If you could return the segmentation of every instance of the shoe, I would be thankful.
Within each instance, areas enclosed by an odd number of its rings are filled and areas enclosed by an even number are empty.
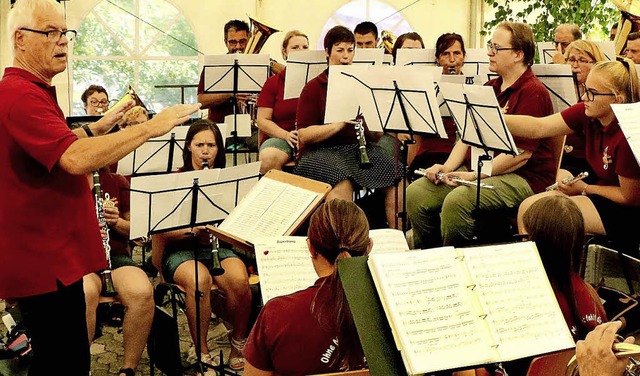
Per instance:
[[[229,336],[230,341],[232,348],[232,353],[235,349],[237,352],[237,356],[230,356],[229,361],[229,367],[234,371],[239,371],[244,369],[245,364],[245,360],[242,355],[242,351],[247,340],[247,338],[242,338],[244,339],[237,340],[231,336]]]
[[[217,374],[215,370],[207,365],[216,366],[218,365],[219,361],[217,363],[215,359],[219,357],[212,358],[210,354],[203,353],[202,355],[201,353],[201,361],[206,364],[204,366],[203,364],[204,370],[204,374],[199,372],[196,374],[199,376],[216,376]]]

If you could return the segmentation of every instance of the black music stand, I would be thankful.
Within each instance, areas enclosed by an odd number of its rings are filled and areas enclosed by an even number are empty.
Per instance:
[[[164,174],[174,172],[182,162],[182,157],[183,147],[189,126],[178,126],[165,135],[151,139],[130,153],[118,162],[118,173],[125,176],[141,176],[155,174]]]
[[[229,54],[225,55],[214,55],[205,57],[205,64],[203,68],[203,74],[204,88],[203,93],[207,94],[216,93],[221,94],[223,93],[232,94],[233,110],[233,125],[231,133],[234,145],[233,151],[233,164],[237,166],[237,155],[238,131],[237,126],[238,104],[236,95],[240,93],[260,93],[264,83],[270,75],[270,62],[269,55],[237,54]]]
[[[479,155],[477,163],[476,200],[473,216],[477,217],[479,211],[482,167],[484,163],[493,159],[491,152],[498,152],[517,156],[517,147],[502,115],[502,110],[499,105],[492,87],[486,86],[470,86],[447,83],[441,83],[440,87],[450,112],[461,136],[461,141],[466,144],[483,150],[483,154]],[[473,238],[477,239],[477,233]]]
[[[386,67],[372,69],[362,73],[339,72],[340,74],[351,78],[362,89],[361,97],[366,98],[361,104],[362,113],[367,121],[367,125],[370,131],[374,131],[406,133],[410,134],[410,139],[403,142],[402,152],[405,160],[409,144],[415,143],[413,135],[417,133],[430,135],[437,134],[445,138],[447,137],[439,110],[432,76],[422,71],[423,76],[416,77],[417,72],[404,68]],[[403,231],[406,232],[406,180],[403,181],[403,210],[397,215],[403,219]],[[396,159],[396,166],[400,162]],[[383,71],[387,74],[378,74]]]
[[[132,179],[132,223],[134,223],[134,215],[143,217],[146,221],[141,226],[147,230],[147,235],[185,228],[190,228],[211,223],[218,223],[228,215],[231,207],[235,206],[241,198],[239,192],[248,190],[248,186],[256,183],[258,178],[259,163],[226,169],[226,173],[220,173],[224,170],[202,170],[179,174],[170,174],[166,176],[156,176],[140,177]],[[222,356],[218,367],[203,363],[201,359],[200,339],[201,335],[199,324],[200,320],[200,299],[204,296],[198,287],[198,264],[197,249],[194,249],[194,275],[196,286],[195,298],[196,308],[196,338],[194,342],[197,362],[190,365],[186,368],[196,368],[199,372],[204,373],[204,366],[209,367],[218,371],[220,375],[236,375],[235,371],[227,371]],[[154,199],[162,200],[170,197],[174,199],[167,204],[163,206],[160,215],[154,215],[154,209],[161,205],[154,205]],[[137,189],[138,186],[147,187],[155,186],[159,182],[164,182],[165,189],[160,185],[159,189]],[[177,187],[172,187],[176,182],[168,178],[184,174],[185,179],[178,179]],[[130,236],[134,238],[140,229],[135,227]],[[193,179],[191,185],[185,184],[189,179]],[[146,203],[147,216],[142,214],[145,210]],[[216,200],[214,196],[222,196]],[[201,180],[206,181],[201,185]]]

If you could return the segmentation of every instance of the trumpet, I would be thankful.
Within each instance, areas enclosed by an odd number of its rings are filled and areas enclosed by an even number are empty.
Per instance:
[[[359,155],[358,153],[359,160],[359,164],[360,168],[365,169],[372,167],[372,163],[369,158],[366,148],[366,141],[362,117],[356,117],[356,123],[354,126],[358,143]]]
[[[472,186],[474,187],[477,186],[477,182],[473,181],[464,180],[460,178],[454,177],[450,180],[461,185]],[[414,174],[419,176],[426,177],[426,169],[417,168],[419,169],[414,170]],[[494,189],[494,186],[481,182],[480,185],[481,188]],[[444,173],[440,172],[435,175],[437,179],[444,182]]]
[[[94,171],[93,174],[94,194],[96,209],[96,213],[100,227],[104,232],[102,236],[102,242],[108,266],[107,268],[101,272],[102,286],[101,296],[112,297],[118,295],[114,287],[111,272],[112,265],[110,255],[110,243],[109,231],[104,214],[104,208],[110,206],[114,206],[113,201],[111,201],[108,193],[102,194],[100,179],[98,171]]]
[[[625,375],[640,375],[640,362],[632,357],[640,355],[640,346],[633,344],[620,342],[613,344],[612,349],[617,358],[628,358],[629,363],[626,369]],[[578,376],[579,372],[576,355],[574,355],[569,362],[564,376]]]
[[[590,173],[586,172],[582,172],[580,173],[574,177],[568,177],[562,180],[562,183],[570,185],[576,182],[584,179],[588,177]],[[557,189],[557,188],[559,184],[560,183],[556,182],[555,183],[549,186],[544,190],[548,191],[551,191]]]
[[[221,265],[218,248],[219,248],[218,240],[210,231],[209,236],[209,240],[211,244],[212,248],[211,252],[212,254],[212,265],[210,269],[210,274],[214,276],[218,276],[224,274],[224,270]],[[209,163],[206,159],[202,161],[203,170],[209,169]]]

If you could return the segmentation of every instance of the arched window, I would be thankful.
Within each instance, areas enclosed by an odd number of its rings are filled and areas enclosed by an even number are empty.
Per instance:
[[[323,50],[324,35],[333,27],[337,25],[341,25],[353,30],[358,23],[365,21],[375,22],[380,35],[383,30],[391,31],[396,36],[412,31],[411,27],[401,14],[395,9],[383,1],[377,0],[353,0],[338,9],[329,19],[325,24],[318,40],[318,49]]]
[[[71,68],[73,80],[73,114],[84,114],[80,95],[90,84],[103,85],[108,90],[110,100],[117,100],[123,96],[129,85],[133,87],[141,99],[150,110],[158,112],[167,106],[180,102],[180,89],[157,89],[155,85],[180,84],[193,84],[198,82],[199,72],[196,40],[190,26],[180,12],[166,0],[103,0],[89,12],[78,29],[78,36],[74,44]],[[196,88],[187,90],[185,101],[196,103]]]

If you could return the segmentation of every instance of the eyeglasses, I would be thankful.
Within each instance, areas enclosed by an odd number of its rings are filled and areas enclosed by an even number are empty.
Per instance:
[[[108,106],[109,102],[108,100],[104,99],[103,100],[91,99],[89,102],[91,106],[96,107],[101,106],[99,107],[104,107]]]
[[[586,85],[582,84],[583,94],[584,92],[583,96],[585,96],[587,101],[591,102],[594,101],[597,96],[614,96],[617,94],[613,93],[601,93],[597,92],[594,90],[586,87]]]
[[[67,30],[63,31],[57,30],[53,30],[45,31],[32,29],[23,27],[19,29],[21,30],[28,31],[44,35],[52,42],[57,42],[61,39],[63,35],[66,36],[68,41],[71,42],[76,38],[77,32],[74,30]]]
[[[580,59],[570,58],[566,61],[571,65],[575,63],[576,63],[580,65],[586,65],[595,63],[595,61],[591,61],[583,59]]]
[[[242,38],[244,39],[236,40],[228,40],[225,42],[231,46],[242,45],[246,45],[248,41],[249,40]]]
[[[510,47],[500,47],[499,45],[495,44],[490,40],[487,43],[487,50],[493,55],[497,54],[499,51],[506,50],[516,50],[516,48]]]

